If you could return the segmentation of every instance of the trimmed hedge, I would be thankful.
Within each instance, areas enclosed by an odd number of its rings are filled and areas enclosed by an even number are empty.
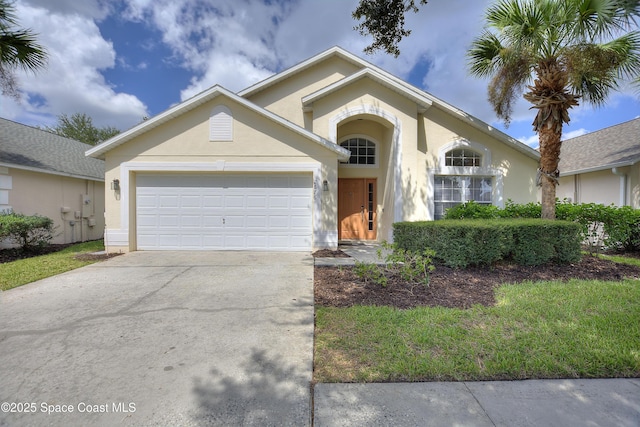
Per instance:
[[[12,243],[18,244],[23,250],[30,251],[38,249],[47,246],[53,238],[55,229],[53,219],[38,215],[28,216],[23,214],[10,212],[0,212],[0,240],[8,239]]]
[[[612,205],[608,206],[592,203],[578,204],[569,202],[565,200],[556,202],[556,219],[579,223],[583,243],[588,244],[592,251],[599,250],[601,246],[614,249],[621,249],[629,251],[640,250],[640,209],[634,209],[628,206],[619,207]],[[516,218],[541,218],[541,203],[516,204],[509,200],[504,209],[489,205],[483,205],[473,202],[462,204],[448,210],[445,219]]]
[[[551,262],[565,263],[579,260],[581,256],[580,249],[580,225],[571,222],[534,219],[499,220],[477,220],[449,220],[414,222],[402,222],[394,224],[394,243],[400,248],[412,251],[422,251],[427,248],[435,251],[434,260],[445,265],[456,268],[462,268],[472,265],[489,265],[501,260],[509,260],[522,265],[539,265]]]

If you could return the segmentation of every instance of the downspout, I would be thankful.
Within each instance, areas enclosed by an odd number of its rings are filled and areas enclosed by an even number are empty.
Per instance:
[[[612,173],[620,177],[620,195],[619,206],[627,206],[627,200],[626,196],[627,190],[627,175],[616,167],[612,168]]]

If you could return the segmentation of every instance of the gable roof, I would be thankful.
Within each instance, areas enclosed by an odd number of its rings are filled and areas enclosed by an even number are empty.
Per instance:
[[[640,117],[632,120],[571,139],[562,141],[559,168],[562,176],[590,172],[618,167],[630,166],[640,162]]]
[[[423,99],[431,103],[431,105],[442,110],[481,131],[488,134],[520,152],[536,160],[541,157],[538,151],[498,130],[483,121],[444,101],[420,89],[367,61],[337,46],[334,46],[304,61],[266,79],[239,92],[238,96],[249,97],[259,92],[332,57],[339,57],[361,68],[372,70],[367,76],[371,77],[375,76],[380,82],[412,99]],[[344,83],[349,83],[346,79]]]
[[[339,158],[345,160],[349,158],[351,152],[323,138],[239,96],[218,85],[216,85],[179,104],[102,143],[87,151],[85,155],[100,158],[108,151],[133,139],[142,134],[190,111],[197,107],[206,103],[219,96],[223,96],[230,99],[252,111],[291,130],[337,154]]]
[[[0,118],[0,166],[66,176],[97,181],[104,181],[104,161],[96,159],[89,159],[85,157],[85,152],[89,145],[75,140],[59,136],[53,133]]]
[[[414,102],[424,111],[432,105],[432,101],[425,96],[410,90],[402,86],[397,85],[393,81],[372,69],[367,68],[359,71],[317,91],[302,98],[303,107],[310,108],[314,101],[316,101],[349,85],[364,78],[368,78],[410,99]]]

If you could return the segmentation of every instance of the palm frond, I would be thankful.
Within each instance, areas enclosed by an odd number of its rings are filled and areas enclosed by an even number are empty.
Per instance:
[[[43,48],[36,43],[36,39],[34,35],[27,31],[22,30],[10,33],[0,32],[0,62],[10,67],[20,67],[26,70],[34,71],[43,67],[46,63],[46,54]]]
[[[6,0],[0,0],[0,61],[5,71],[4,75],[8,75],[9,71],[19,67],[27,71],[35,71],[45,66],[47,57],[45,49],[37,43],[36,36],[31,30],[19,29],[15,29],[17,22],[14,5],[10,2]]]
[[[502,62],[501,58],[501,54],[503,47],[499,39],[492,32],[486,31],[473,41],[471,47],[467,53],[468,61],[468,66],[471,74],[481,77],[492,75]]]
[[[507,127],[509,125],[514,104],[518,98],[522,95],[525,85],[530,76],[530,70],[528,61],[522,57],[519,62],[513,61],[504,64],[498,68],[488,87],[488,99],[498,117],[503,120]]]
[[[617,90],[621,81],[638,79],[640,75],[640,32],[635,31],[624,35],[618,38],[603,44],[589,43],[584,43],[566,48],[563,53],[563,60],[566,66],[570,84],[574,92],[578,94],[586,101],[594,105],[598,106],[603,104],[611,91]]]

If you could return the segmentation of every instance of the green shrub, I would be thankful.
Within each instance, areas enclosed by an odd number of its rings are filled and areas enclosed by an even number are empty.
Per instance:
[[[620,207],[592,203],[574,204],[565,199],[556,201],[556,219],[574,222],[580,225],[582,243],[587,245],[591,251],[598,251],[603,246],[610,249],[635,250],[640,250],[640,210],[628,206]],[[541,207],[540,203],[517,204],[509,200],[503,210],[494,206],[478,204],[472,201],[457,206],[448,210],[444,219],[519,218],[541,218]]]
[[[27,216],[23,214],[8,212],[2,212],[0,215],[0,240],[7,239],[9,242],[17,244],[25,251],[33,251],[49,245],[54,236],[55,227],[52,219],[39,215]]]
[[[539,219],[519,219],[513,220],[491,219],[489,220],[446,220],[426,222],[404,222],[394,224],[394,242],[400,248],[415,252],[429,248],[435,252],[434,259],[443,264],[455,268],[462,268],[472,265],[490,265],[501,260],[511,260],[522,265],[538,265],[550,262],[573,262],[580,259],[580,225],[564,221],[547,221]]]
[[[445,219],[483,219],[500,218],[500,210],[497,206],[476,203],[475,201],[470,201],[456,206],[447,210],[445,215]]]
[[[356,261],[354,269],[355,274],[366,283],[370,281],[379,285],[386,287],[388,283],[388,279],[383,273],[381,269],[378,265],[364,262]]]
[[[355,274],[366,282],[371,281],[384,287],[388,284],[389,278],[397,276],[406,282],[412,285],[421,285],[428,286],[429,280],[429,274],[434,268],[432,264],[433,251],[429,249],[424,249],[420,251],[412,251],[400,248],[396,245],[383,242],[381,247],[389,252],[384,259],[383,265],[379,265],[368,263],[356,262],[354,270]],[[378,250],[378,258],[383,260],[382,250]]]

